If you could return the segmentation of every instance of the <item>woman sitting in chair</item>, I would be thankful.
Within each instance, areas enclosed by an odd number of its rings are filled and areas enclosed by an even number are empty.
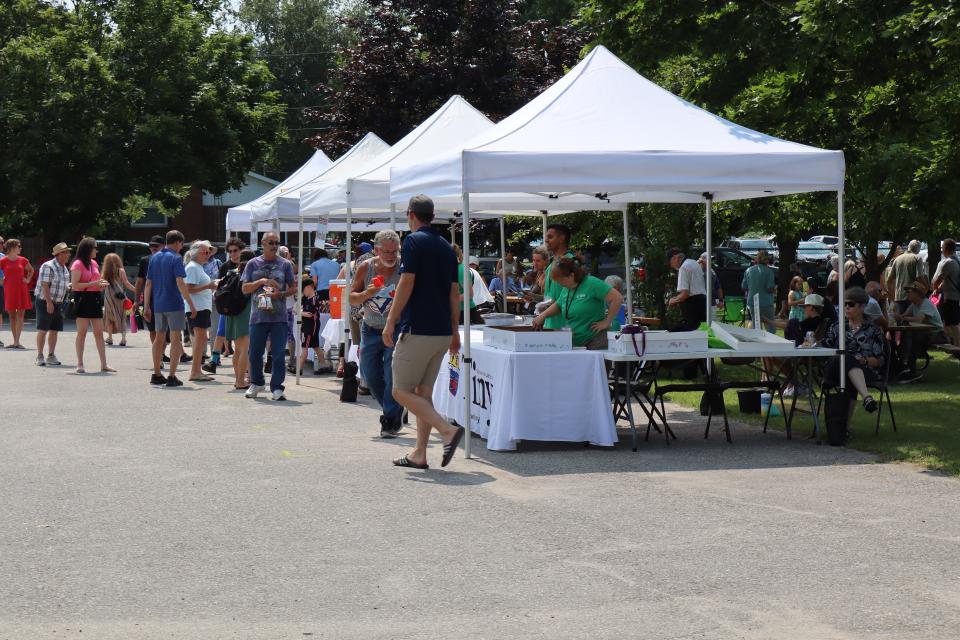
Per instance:
[[[847,380],[855,392],[862,396],[864,409],[871,413],[877,410],[877,402],[869,393],[867,385],[880,380],[885,362],[885,339],[880,327],[864,316],[864,310],[870,299],[862,288],[856,287],[845,292],[845,301],[844,305],[846,337],[845,350],[846,355],[845,366]],[[840,374],[840,356],[835,356],[827,365],[824,372],[826,383],[839,388]],[[839,323],[832,325],[823,342],[824,346],[831,348],[839,348]],[[851,414],[855,405],[856,395],[851,394]]]
[[[570,327],[573,333],[573,346],[583,346],[591,350],[604,350],[608,347],[607,330],[619,330],[619,325],[614,321],[623,303],[623,295],[600,279],[588,274],[578,258],[570,257],[562,257],[555,264],[549,276],[563,287],[562,293],[552,305],[533,320],[533,326],[539,330],[543,327],[546,318],[556,315],[561,315],[563,324]]]

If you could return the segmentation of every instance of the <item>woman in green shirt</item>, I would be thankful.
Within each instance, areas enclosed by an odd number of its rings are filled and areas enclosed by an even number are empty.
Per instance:
[[[563,288],[559,297],[548,309],[534,319],[533,324],[537,329],[542,328],[547,318],[559,315],[560,326],[569,326],[573,333],[573,346],[584,346],[592,350],[603,350],[607,348],[607,331],[611,329],[615,318],[623,302],[622,294],[594,276],[587,274],[586,270],[576,257],[563,257],[554,263],[549,277]]]

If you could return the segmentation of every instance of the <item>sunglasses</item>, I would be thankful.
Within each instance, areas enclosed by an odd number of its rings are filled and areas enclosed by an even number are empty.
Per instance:
[[[850,301],[846,301],[845,303],[845,307],[848,308],[853,308],[859,305],[860,303]]]

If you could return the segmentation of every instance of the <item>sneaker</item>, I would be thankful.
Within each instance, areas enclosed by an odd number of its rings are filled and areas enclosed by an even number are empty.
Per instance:
[[[245,393],[245,397],[251,399],[257,398],[258,394],[265,389],[264,385],[251,384]]]
[[[191,363],[193,359],[193,357],[186,354],[182,354],[180,358],[180,362],[183,363]]]
[[[284,393],[284,387],[279,388],[272,391],[272,399],[275,401],[285,401],[286,399]]]
[[[167,379],[165,376],[157,374],[151,374],[150,384],[155,385],[166,385]]]
[[[363,396],[369,396],[372,394],[371,393],[368,387],[362,385],[358,385],[358,395]]]
[[[60,366],[62,363],[57,359],[55,355],[51,353],[46,358],[46,364],[50,366]]]
[[[216,374],[217,370],[217,365],[211,362],[202,365],[201,369],[206,372],[212,374]]]
[[[166,382],[166,387],[178,387],[183,385],[183,382],[175,376],[172,375],[167,377]]]
[[[46,363],[42,354],[38,354],[36,360],[36,365],[41,367],[45,367]]]
[[[788,385],[784,390],[782,395],[785,397],[792,397],[794,396],[796,391],[793,385]]]
[[[162,357],[162,362],[165,363],[169,363],[170,361],[170,357],[164,354]]]
[[[878,407],[877,402],[872,396],[868,395],[863,398],[863,404],[864,408],[868,413],[872,413],[876,411]]]

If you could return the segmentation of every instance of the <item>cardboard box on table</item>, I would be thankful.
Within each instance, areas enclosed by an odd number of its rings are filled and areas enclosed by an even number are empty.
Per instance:
[[[484,327],[483,345],[503,350],[517,352],[540,352],[538,353],[569,351],[573,350],[572,339],[572,332],[568,331],[543,330],[537,331],[530,326],[513,326],[509,327]]]
[[[614,332],[608,332],[608,348],[610,352],[632,355],[651,355],[671,353],[685,353],[706,352],[708,348],[708,336],[706,332],[699,331],[670,332],[663,330],[649,330],[642,333],[632,334],[621,334]],[[644,349],[644,339],[647,343]]]

